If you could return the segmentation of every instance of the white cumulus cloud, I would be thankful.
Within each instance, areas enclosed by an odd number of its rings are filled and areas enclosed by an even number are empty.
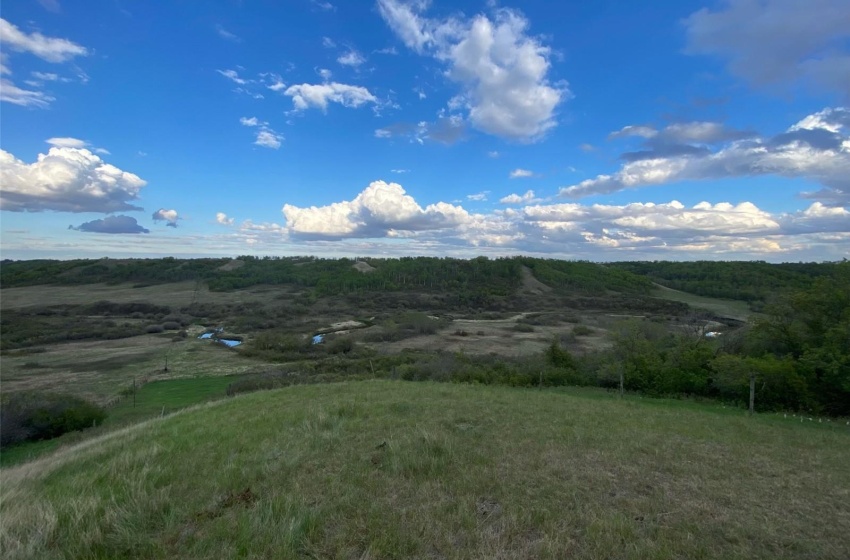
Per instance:
[[[533,190],[528,190],[525,194],[521,195],[515,194],[511,194],[500,199],[500,204],[510,204],[514,205],[519,204],[533,204],[541,201],[541,199],[537,198]]]
[[[520,168],[517,168],[510,172],[509,176],[511,179],[522,178],[527,178],[535,176],[532,171]]]
[[[234,219],[227,216],[227,214],[222,212],[216,212],[216,222],[221,225],[230,226],[234,224]]]
[[[421,231],[438,230],[455,227],[468,221],[471,217],[463,208],[442,202],[422,207],[398,184],[374,181],[352,201],[337,202],[327,206],[302,208],[287,204],[282,209],[290,235],[311,238],[385,237],[397,231]]]
[[[28,164],[16,158],[10,153],[0,149],[0,174],[2,186],[0,193],[0,205],[4,211],[40,211],[49,210],[69,212],[99,212],[108,213],[130,210],[141,210],[130,203],[136,199],[146,182],[133,173],[127,172],[107,163],[87,149],[60,147],[51,147],[47,154],[39,154],[36,162]]]
[[[277,149],[280,147],[283,136],[269,129],[264,129],[257,132],[257,135],[254,144],[259,146],[273,149]]]
[[[345,107],[357,108],[367,103],[377,103],[377,98],[364,87],[331,82],[320,84],[302,84],[290,86],[284,93],[291,98],[296,111],[302,111],[312,107],[326,111],[329,103],[337,103]]]
[[[360,53],[355,50],[349,50],[348,52],[341,55],[337,58],[337,63],[347,66],[358,67],[367,61]]]
[[[461,91],[449,105],[452,110],[462,109],[466,111],[466,118],[475,128],[489,134],[524,141],[534,141],[556,125],[555,108],[571,94],[565,83],[553,84],[548,79],[551,51],[538,38],[527,35],[529,21],[518,12],[508,9],[498,9],[492,19],[482,14],[469,19],[450,18],[443,20],[432,19],[423,15],[428,2],[404,2],[400,0],[378,0],[380,15],[404,44],[418,53],[432,56],[447,65],[446,75],[461,87]]]
[[[152,218],[154,222],[165,221],[167,226],[176,228],[178,224],[177,223],[181,218],[176,210],[170,209],[160,208],[152,214]]]

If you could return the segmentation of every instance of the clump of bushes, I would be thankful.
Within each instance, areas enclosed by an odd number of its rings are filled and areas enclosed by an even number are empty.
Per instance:
[[[327,344],[327,351],[332,354],[346,354],[350,352],[354,349],[354,341],[349,337],[340,337],[334,339]]]
[[[0,447],[6,447],[17,443],[54,438],[68,432],[80,430],[101,424],[106,417],[106,412],[100,407],[81,398],[71,395],[56,393],[22,392],[5,395],[0,404]]]
[[[449,322],[444,319],[435,319],[422,312],[406,312],[394,316],[382,322],[379,329],[368,332],[363,339],[368,342],[393,342],[421,335],[435,334]]]
[[[164,332],[165,329],[164,329],[163,325],[155,324],[151,324],[153,325],[150,325],[145,328],[145,332],[148,334],[156,334]]]
[[[529,324],[523,323],[518,323],[514,325],[513,329],[515,332],[528,333],[534,332],[535,330],[533,326]]]
[[[577,325],[573,330],[573,334],[576,336],[587,336],[593,334],[595,331],[591,328],[587,326],[583,325]]]

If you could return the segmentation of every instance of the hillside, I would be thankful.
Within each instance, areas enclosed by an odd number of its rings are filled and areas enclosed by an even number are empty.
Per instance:
[[[242,396],[140,424],[22,466],[1,471],[3,558],[377,558],[684,558],[844,559],[850,556],[847,529],[850,525],[850,434],[843,426],[770,416],[746,418],[741,411],[669,401],[617,400],[597,390],[542,391],[465,385],[374,381],[294,387]]]

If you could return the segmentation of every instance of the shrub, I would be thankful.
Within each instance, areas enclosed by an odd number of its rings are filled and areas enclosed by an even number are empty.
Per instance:
[[[180,323],[175,321],[167,321],[161,326],[165,330],[179,330],[181,327]]]
[[[84,429],[102,423],[107,415],[102,408],[76,396],[54,393],[28,393],[15,393],[5,396],[0,407],[0,446],[5,447],[16,443],[53,438],[68,432]]]
[[[591,328],[587,326],[583,325],[579,325],[573,328],[573,334],[577,336],[587,336],[593,334],[595,331]]]
[[[513,328],[514,331],[524,333],[530,333],[536,331],[532,325],[524,323],[517,323]]]
[[[353,340],[349,337],[343,337],[335,339],[327,345],[327,351],[332,354],[347,353],[351,352],[353,350],[354,346]]]
[[[153,324],[151,325],[150,325],[145,328],[145,332],[148,334],[155,334],[164,332],[165,329],[164,329],[163,325]]]

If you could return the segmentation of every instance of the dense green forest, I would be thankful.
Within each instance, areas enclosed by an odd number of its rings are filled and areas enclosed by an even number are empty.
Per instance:
[[[694,262],[624,262],[603,264],[523,257],[490,259],[483,257],[469,260],[427,257],[408,257],[397,259],[322,259],[311,257],[262,257],[242,256],[237,259],[128,259],[3,261],[0,270],[0,286],[15,287],[42,284],[66,284],[115,283],[157,284],[181,281],[203,281],[214,291],[236,290],[262,284],[294,286],[313,289],[318,296],[359,292],[417,291],[436,292],[451,290],[510,296],[522,283],[521,266],[530,269],[538,280],[561,292],[603,293],[613,291],[623,293],[648,294],[653,283],[699,295],[740,300],[762,304],[782,292],[809,287],[815,279],[833,274],[838,263],[787,263],[698,261]],[[352,266],[359,262],[369,266],[365,274]]]
[[[652,262],[627,262],[611,263],[610,267],[640,275],[667,287],[704,296],[741,300],[752,302],[765,302],[778,292],[783,292],[793,289],[803,289],[811,285],[813,279],[832,274],[837,263],[788,263],[774,264],[754,261],[740,262],[706,261],[684,262],[656,261]]]
[[[397,259],[322,259],[309,257],[265,258],[243,256],[234,261],[227,259],[112,259],[57,261],[4,261],[0,270],[0,285],[5,288],[42,284],[63,284],[116,283],[157,284],[181,281],[203,281],[214,291],[227,291],[259,285],[290,285],[314,290],[317,296],[333,295],[357,292],[388,292],[399,291],[444,292],[448,291],[504,296],[513,294],[522,284],[521,266],[530,268],[538,279],[559,291],[645,293],[650,292],[651,284],[645,277],[616,268],[588,262],[546,260],[520,257],[492,259],[484,257],[468,260],[448,258],[408,257]],[[353,266],[359,262],[369,265],[364,273]]]

